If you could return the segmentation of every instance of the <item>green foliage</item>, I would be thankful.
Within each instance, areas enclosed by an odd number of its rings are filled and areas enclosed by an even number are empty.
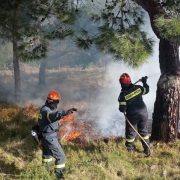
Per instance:
[[[128,27],[134,25],[138,25],[138,26],[143,24],[143,19],[144,13],[140,7],[135,3],[132,1],[130,2],[126,0],[119,0],[115,1],[111,0],[105,2],[105,7],[102,11],[101,18],[111,27],[115,29],[120,29],[120,30],[124,29],[128,29]]]
[[[73,30],[67,27],[62,28],[61,26],[60,28],[56,28],[53,30],[47,33],[46,34],[45,36],[46,38],[51,40],[56,39],[61,39],[62,40],[68,36],[74,35],[73,34]]]
[[[163,8],[170,17],[174,17],[178,18],[180,15],[180,1],[178,0],[161,0],[160,3]]]
[[[82,28],[81,29],[78,36],[76,36],[75,41],[76,44],[79,48],[84,49],[89,49],[93,43],[93,40],[91,36],[89,36],[88,31]]]
[[[7,0],[9,1],[3,1],[2,4],[3,4],[0,8],[0,20],[1,18],[0,26],[0,30],[1,38],[6,39],[9,41],[13,42],[14,39],[18,44],[18,55],[21,59],[25,60],[29,57],[34,58],[38,58],[45,55],[44,50],[47,48],[44,48],[45,44],[41,44],[41,41],[39,41],[40,35],[40,31],[41,21],[40,17],[44,17],[48,11],[50,4],[51,6],[50,1],[46,0],[42,1],[42,4],[39,3],[39,1],[20,1],[14,0],[16,1],[11,1]]]
[[[33,59],[39,59],[46,56],[46,54],[48,47],[48,40],[56,38],[62,39],[70,35],[73,33],[70,26],[68,28],[68,23],[71,24],[73,23],[75,17],[72,9],[69,8],[69,1],[63,1],[54,0],[50,1],[48,0],[38,1],[39,0],[34,1],[22,0],[18,1],[18,0],[13,1],[9,0],[2,0],[0,8],[0,34],[2,39],[10,41],[16,40],[18,44],[18,55],[22,61],[27,61]]]
[[[148,38],[145,32],[141,31],[141,25],[143,25],[143,18],[144,14],[141,9],[137,4],[133,2],[129,3],[130,2],[125,0],[111,1],[105,1],[105,6],[103,7],[100,15],[95,13],[92,14],[92,19],[95,23],[99,23],[99,32],[95,36],[91,38],[95,43],[99,49],[107,53],[111,53],[117,60],[122,60],[126,63],[133,67],[137,67],[143,64],[147,58],[151,55],[153,42],[152,39]],[[81,38],[80,40],[81,44],[87,44]]]
[[[92,44],[92,39],[91,39],[87,37],[82,38],[84,37],[77,37],[75,41],[76,41],[77,46],[83,49],[89,49]]]
[[[35,44],[30,44],[30,43],[25,41],[21,43],[22,44],[18,47],[19,53],[19,55],[21,59],[21,61],[25,62],[34,59],[32,60],[39,59],[46,56],[47,50],[47,41],[44,39],[39,39],[37,45],[34,41]]]
[[[134,67],[137,67],[143,64],[144,60],[148,58],[151,50],[145,48],[147,47],[142,43],[144,42],[140,40],[130,36],[128,35],[130,34],[126,33],[125,34],[118,36],[120,35],[116,35],[116,39],[117,39],[112,45],[112,47],[117,54],[117,57],[121,58],[126,61],[131,65]],[[147,44],[150,45],[150,44],[151,43]]]
[[[106,52],[111,53],[118,59],[120,59],[127,63],[133,67],[137,67],[143,64],[144,60],[148,58],[148,57],[152,52],[152,45],[153,41],[152,40],[147,38],[145,33],[140,31],[137,31],[136,27],[132,26],[132,27],[128,29],[129,30],[123,32],[115,31],[113,29],[105,27],[101,28],[101,30],[102,34],[96,39],[96,42],[100,49],[105,51]]]
[[[160,32],[162,37],[166,39],[170,40],[179,44],[180,44],[180,18],[164,18],[162,15],[161,17],[157,17],[155,20],[155,24],[158,29]]]

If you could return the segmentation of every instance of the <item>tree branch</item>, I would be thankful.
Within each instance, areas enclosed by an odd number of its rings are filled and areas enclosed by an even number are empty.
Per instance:
[[[134,0],[137,4],[141,6],[143,9],[147,11],[151,18],[152,17],[159,15],[165,15],[166,13],[164,9],[163,8],[160,3],[159,3],[154,0]]]
[[[135,2],[145,10],[149,15],[152,28],[154,32],[158,38],[161,38],[160,32],[158,30],[155,26],[154,23],[154,18],[155,20],[156,16],[159,16],[166,15],[166,13],[164,9],[163,8],[160,3],[159,3],[154,0],[132,0]]]

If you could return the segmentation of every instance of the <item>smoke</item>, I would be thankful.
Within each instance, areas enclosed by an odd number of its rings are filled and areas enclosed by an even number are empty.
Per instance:
[[[103,135],[108,136],[112,135],[115,136],[120,136],[124,135],[124,121],[125,121],[123,116],[122,113],[120,113],[118,109],[119,105],[118,103],[118,99],[121,89],[119,82],[119,77],[122,73],[127,72],[132,77],[132,81],[134,82],[144,76],[149,76],[148,81],[147,81],[150,87],[150,91],[147,95],[143,96],[144,101],[147,106],[149,115],[149,119],[151,119],[156,93],[157,80],[158,80],[160,74],[158,64],[157,58],[154,57],[158,54],[156,54],[148,60],[148,62],[138,69],[133,69],[129,67],[125,64],[123,63],[113,62],[109,63],[109,64],[106,71],[104,79],[104,83],[106,84],[106,88],[103,88],[92,106],[92,114],[97,117],[96,118],[98,122],[97,123]]]
[[[22,80],[22,94],[23,102],[27,103],[31,103],[39,106],[43,105],[47,94],[50,89],[56,89],[60,91],[62,95],[62,101],[60,107],[66,109],[74,106],[78,108],[78,112],[77,117],[78,120],[82,119],[85,120],[90,121],[95,124],[95,127],[98,132],[100,129],[102,136],[124,136],[125,120],[122,113],[119,112],[118,107],[118,97],[121,90],[119,83],[119,77],[122,73],[126,72],[131,75],[133,83],[139,79],[143,76],[148,76],[148,83],[150,87],[150,91],[147,95],[143,96],[143,98],[147,106],[149,114],[149,119],[151,119],[153,110],[154,103],[156,95],[156,91],[157,81],[160,75],[159,69],[158,54],[158,41],[156,41],[153,54],[142,67],[135,69],[131,68],[126,64],[122,62],[114,62],[112,57],[109,55],[103,56],[105,55],[100,54],[100,58],[110,63],[106,64],[106,69],[95,73],[96,69],[92,68],[92,71],[88,69],[84,70],[78,67],[74,68],[70,68],[60,67],[60,69],[51,69],[47,71],[46,86],[42,87],[38,85],[38,67],[25,66],[21,68]],[[11,78],[6,85],[6,90],[11,91],[10,94],[13,92],[13,79]],[[7,81],[8,77],[3,79]],[[96,77],[98,73],[100,77]]]
[[[90,120],[97,125],[96,129],[101,131],[104,136],[124,136],[124,123],[125,121],[123,116],[118,109],[118,97],[121,90],[118,79],[122,73],[127,72],[132,77],[132,81],[135,82],[143,76],[148,76],[148,83],[150,87],[150,92],[143,97],[148,109],[149,117],[151,120],[156,93],[157,81],[160,75],[158,57],[158,40],[152,32],[149,22],[146,22],[146,30],[155,41],[153,54],[141,68],[137,69],[133,69],[123,62],[113,62],[113,58],[109,55],[104,56],[104,54],[93,49],[85,51],[80,50],[71,42],[73,41],[65,40],[61,43],[57,42],[51,47],[53,50],[49,52],[47,58],[42,60],[44,60],[48,62],[46,78],[46,85],[42,86],[38,85],[38,76],[39,68],[37,65],[27,64],[22,67],[21,66],[22,88],[21,96],[23,100],[23,104],[28,102],[39,106],[43,105],[44,101],[46,100],[46,96],[49,90],[56,89],[60,91],[62,95],[61,107],[68,108],[73,106],[78,108],[78,119]],[[97,58],[104,63],[103,66],[108,62],[109,62],[106,66],[106,70],[93,73],[99,68],[91,70],[83,70],[79,67],[69,68],[64,68],[64,64],[80,63],[87,61]],[[13,96],[13,77],[12,72],[8,75],[4,75],[0,74],[1,78],[0,81],[4,89],[1,89],[5,95],[3,95],[10,103]],[[88,25],[80,19],[80,23],[84,23]],[[61,55],[65,52],[63,56]],[[96,28],[92,25],[93,28]]]
[[[107,67],[106,71],[104,75],[104,83],[108,86],[102,89],[91,108],[92,112],[96,117],[98,126],[104,136],[124,136],[125,123],[125,119],[122,113],[119,112],[118,107],[119,109],[118,99],[121,89],[119,82],[119,77],[122,73],[126,72],[126,73],[130,74],[131,78],[132,78],[132,82],[136,82],[139,79],[144,76],[148,76],[148,80],[147,82],[150,87],[150,92],[142,97],[148,109],[148,113],[149,125],[151,124],[152,115],[153,111],[156,94],[157,84],[160,75],[159,60],[158,62],[159,56],[159,51],[158,49],[159,41],[153,32],[150,26],[149,18],[146,18],[146,30],[150,37],[152,37],[154,41],[153,53],[149,59],[148,58],[144,65],[137,69],[130,68],[128,65],[122,62],[112,62],[112,57],[109,56],[109,63]],[[142,85],[141,83],[138,84]]]

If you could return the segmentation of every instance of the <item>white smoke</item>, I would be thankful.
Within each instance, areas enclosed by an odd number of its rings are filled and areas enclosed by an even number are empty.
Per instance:
[[[132,78],[132,82],[136,82],[139,79],[144,76],[148,76],[148,80],[147,82],[150,87],[150,91],[147,95],[143,96],[143,98],[148,110],[148,118],[152,120],[152,115],[154,107],[154,104],[156,96],[157,82],[159,78],[160,74],[159,61],[159,41],[155,35],[152,30],[150,21],[147,12],[144,11],[145,15],[145,20],[144,25],[140,28],[147,32],[149,37],[153,39],[154,42],[153,53],[144,65],[137,69],[130,68],[128,65],[122,62],[112,62],[113,58],[109,56],[109,63],[106,70],[104,77],[104,82],[105,86],[104,87],[96,98],[92,105],[90,112],[95,118],[97,122],[99,128],[104,136],[123,136],[125,127],[125,119],[122,113],[120,113],[118,109],[119,105],[118,103],[118,99],[121,89],[119,82],[119,77],[122,73],[126,72],[126,73],[130,74],[131,78]],[[99,1],[102,2],[104,1]]]
[[[149,20],[147,17],[146,22],[146,30],[150,37],[153,37],[154,42],[153,53],[144,65],[137,69],[130,68],[129,66],[124,63],[120,62],[112,62],[112,58],[109,56],[109,63],[107,67],[104,79],[105,83],[108,83],[108,87],[103,89],[97,98],[96,103],[94,103],[92,109],[96,116],[97,116],[99,128],[100,128],[104,136],[123,136],[125,127],[125,119],[122,113],[119,112],[118,108],[119,106],[118,101],[118,97],[120,93],[121,89],[119,82],[119,78],[121,74],[125,72],[129,74],[132,78],[132,82],[136,82],[139,79],[144,76],[148,76],[147,82],[150,87],[150,91],[147,95],[143,96],[143,98],[148,110],[148,118],[152,120],[152,114],[156,95],[157,83],[160,75],[159,60],[159,48],[158,50],[159,41],[151,29]],[[141,83],[138,84],[142,85]]]

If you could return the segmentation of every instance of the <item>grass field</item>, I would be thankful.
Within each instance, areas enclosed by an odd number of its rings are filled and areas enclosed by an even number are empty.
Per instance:
[[[180,147],[180,140],[174,143],[164,144],[153,144],[153,153],[152,157],[145,158],[142,152],[142,147],[137,139],[136,145],[140,151],[133,154],[129,154],[124,147],[124,142],[123,138],[113,140],[100,138],[92,141],[90,140],[85,143],[61,142],[67,158],[65,177],[69,180],[114,180],[134,179],[139,180],[150,179],[148,180],[171,179],[180,179],[180,159],[179,155]],[[35,146],[30,136],[30,130],[36,119],[37,110],[35,107],[30,109],[22,108],[15,106],[4,104],[0,105],[0,112],[1,116],[0,121],[0,179],[11,180],[9,179],[38,180],[46,179],[49,180],[56,178],[44,168],[41,163],[41,150]],[[52,166],[51,171],[53,171],[53,164]]]

